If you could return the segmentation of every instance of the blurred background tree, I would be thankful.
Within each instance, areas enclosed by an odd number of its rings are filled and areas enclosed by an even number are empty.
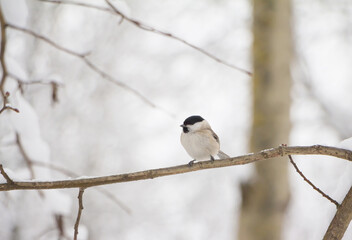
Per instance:
[[[253,78],[253,122],[250,141],[250,150],[254,152],[289,142],[290,127],[291,77],[290,71],[292,51],[291,4],[290,0],[253,0],[253,34],[252,57],[254,73]],[[242,199],[239,234],[239,240],[275,240],[282,239],[283,224],[289,199],[288,170],[287,160],[283,157],[265,162],[255,163],[255,172],[249,181],[242,184]]]

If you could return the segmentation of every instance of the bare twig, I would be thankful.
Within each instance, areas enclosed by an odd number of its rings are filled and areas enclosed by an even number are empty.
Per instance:
[[[329,195],[325,194],[322,190],[317,187],[308,179],[305,176],[299,169],[295,162],[294,163],[293,159],[291,155],[288,155],[290,162],[294,167],[296,171],[304,180],[305,181],[315,190],[320,193],[323,197],[327,199],[335,205],[337,209],[339,207],[339,203],[335,200],[330,197]]]
[[[16,131],[16,143],[25,162],[30,173],[30,178],[33,179],[35,178],[35,173],[33,167],[32,160],[31,160],[23,147],[19,134]]]
[[[3,105],[1,109],[0,110],[0,114],[4,111],[8,109],[16,112],[19,113],[19,110],[16,108],[14,108],[8,105],[8,98],[10,97],[10,93],[9,92],[5,92],[5,94],[3,100]]]
[[[8,175],[5,171],[1,163],[0,165],[0,171],[3,176],[7,182],[7,184],[13,185],[14,183],[14,182]]]
[[[31,158],[29,157],[22,144],[20,136],[16,131],[16,144],[17,144],[21,154],[22,155],[25,162],[30,173],[30,177],[31,179],[35,179],[35,173],[33,167],[33,162]],[[40,190],[38,190],[38,194],[39,194],[41,198],[43,198],[45,197],[43,192]]]
[[[4,111],[8,109],[17,112],[19,112],[19,110],[8,105],[8,99],[10,95],[10,93],[4,90],[6,80],[8,75],[7,67],[5,61],[5,54],[7,38],[6,35],[6,24],[1,6],[0,7],[0,25],[1,29],[0,50],[0,63],[2,70],[2,74],[0,82],[0,91],[2,98],[3,102],[3,106],[0,110],[0,114]]]
[[[6,35],[6,24],[1,6],[0,7],[0,21],[1,33],[0,52],[0,62],[2,69],[2,75],[0,83],[0,90],[4,103],[4,107],[7,100],[6,93],[4,87],[7,76],[7,67],[5,63],[5,54],[7,38]]]
[[[151,107],[156,108],[172,116],[174,115],[164,109],[158,106],[151,101],[135,89],[116,79],[101,69],[95,64],[87,58],[87,54],[78,53],[62,46],[47,37],[46,37],[31,30],[11,24],[7,23],[6,26],[18,31],[28,34],[45,42],[53,47],[70,55],[78,58],[82,61],[92,70],[103,78],[124,89],[130,92],[139,98],[145,103]]]
[[[58,102],[58,98],[57,94],[58,90],[58,87],[63,85],[60,83],[59,83],[53,79],[46,79],[48,80],[42,79],[37,79],[29,81],[26,81],[18,76],[12,73],[8,72],[8,77],[9,77],[17,81],[19,89],[23,95],[24,91],[23,85],[32,85],[37,84],[50,85],[52,89],[52,102],[54,103]]]
[[[0,191],[21,190],[48,189],[75,188],[84,188],[109,184],[151,179],[164,176],[179,174],[196,171],[207,169],[227,167],[230,166],[247,164],[286,155],[324,155],[331,156],[347,160],[352,162],[352,151],[338,148],[319,145],[315,145],[311,146],[296,146],[282,146],[275,148],[264,150],[259,152],[221,160],[200,162],[196,163],[191,167],[188,164],[171,167],[147,170],[138,172],[129,173],[114,175],[99,177],[92,177],[70,180],[48,181],[16,181],[14,186],[4,183],[0,185]]]
[[[78,233],[78,229],[81,216],[82,211],[84,207],[83,206],[83,195],[85,188],[80,188],[79,190],[78,199],[79,203],[78,212],[76,220],[74,227],[74,240],[77,240]]]
[[[323,239],[324,240],[338,240],[342,239],[343,236],[349,225],[352,220],[352,185],[349,191],[346,195],[340,206],[338,208],[336,213],[327,230]]]
[[[171,33],[164,31],[159,30],[144,23],[140,21],[130,17],[126,15],[115,7],[109,0],[105,0],[107,4],[108,4],[110,8],[106,8],[98,6],[88,4],[84,3],[80,3],[69,1],[60,1],[56,0],[52,1],[48,0],[39,0],[39,1],[58,4],[67,4],[90,8],[99,10],[107,12],[113,14],[117,15],[122,18],[119,23],[120,25],[123,19],[131,23],[137,27],[146,31],[152,32],[175,40],[184,44],[190,47],[208,57],[220,63],[229,67],[237,70],[249,76],[253,76],[251,72],[236,66],[230,63],[219,58],[205,50]]]

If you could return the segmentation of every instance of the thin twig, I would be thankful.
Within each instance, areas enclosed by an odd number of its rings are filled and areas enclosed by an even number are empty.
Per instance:
[[[92,70],[103,78],[124,89],[130,92],[139,98],[145,103],[151,107],[156,108],[166,113],[171,116],[175,116],[166,110],[155,104],[137,90],[116,79],[101,69],[95,64],[87,58],[87,54],[78,53],[62,46],[47,37],[46,37],[31,30],[8,23],[7,22],[6,26],[18,31],[25,33],[41,40],[45,42],[53,47],[70,55],[80,59],[82,61]]]
[[[14,183],[14,182],[8,175],[5,171],[1,163],[0,166],[0,171],[4,178],[6,179],[7,183],[8,184],[13,185]]]
[[[8,77],[9,77],[17,81],[18,85],[18,87],[23,95],[24,91],[23,85],[32,85],[39,84],[46,85],[50,85],[52,89],[52,102],[54,103],[58,102],[58,98],[57,94],[58,90],[58,87],[64,85],[58,82],[53,79],[46,79],[48,80],[42,79],[38,79],[27,81],[21,78],[15,74],[8,72]]]
[[[19,110],[16,108],[14,108],[8,105],[8,101],[9,103],[8,98],[10,97],[10,93],[9,92],[5,92],[5,94],[3,100],[3,106],[0,110],[0,114],[4,111],[8,109],[16,112],[19,113]]]
[[[294,167],[296,171],[304,180],[305,181],[315,190],[320,193],[323,197],[327,199],[334,204],[335,204],[336,208],[338,208],[340,204],[335,200],[330,197],[330,196],[326,194],[320,189],[314,185],[311,181],[307,179],[303,173],[301,172],[296,164],[293,160],[292,156],[290,155],[288,155],[290,162]]]
[[[1,6],[0,7],[0,21],[1,33],[0,52],[0,62],[2,69],[2,75],[0,83],[0,90],[4,103],[4,107],[7,100],[6,93],[4,87],[7,76],[7,67],[5,61],[5,54],[7,38],[6,35],[6,24]]]
[[[77,217],[76,220],[74,227],[74,240],[77,240],[78,233],[78,229],[81,216],[82,210],[84,209],[83,204],[83,195],[85,188],[81,188],[79,189],[78,200],[79,204]]]
[[[0,63],[2,70],[2,74],[0,82],[0,91],[2,98],[3,102],[3,106],[0,110],[0,115],[3,111],[7,110],[11,110],[16,112],[19,113],[19,110],[8,105],[8,99],[10,95],[10,93],[6,91],[5,90],[5,84],[8,74],[7,65],[6,67],[5,58],[5,53],[7,40],[6,31],[6,24],[1,6],[0,7],[0,25],[1,29],[0,50]]]
[[[33,167],[33,162],[31,158],[29,157],[22,144],[21,139],[19,133],[16,132],[16,143],[25,162],[30,173],[30,179],[35,179],[35,173]],[[38,190],[38,194],[39,194],[41,198],[43,198],[45,197],[43,192],[41,191],[43,190]]]
[[[264,160],[270,159],[281,156],[292,155],[323,155],[332,156],[352,162],[352,151],[338,148],[319,145],[315,145],[311,146],[282,146],[236,157],[213,161],[206,161],[195,163],[191,168],[188,164],[171,167],[141,171],[137,172],[98,177],[89,177],[70,180],[46,181],[16,181],[14,186],[4,183],[0,185],[0,191],[23,190],[48,189],[77,188],[84,187],[84,188],[109,184],[152,179],[159,177],[179,174],[202,170],[216,168],[227,167],[237,165],[242,165]]]
[[[21,141],[19,133],[16,132],[16,143],[25,162],[30,173],[30,179],[34,179],[35,177],[35,173],[33,167],[32,161],[29,157],[24,148]]]
[[[190,47],[208,57],[220,63],[229,67],[237,70],[249,76],[253,76],[251,72],[244,69],[236,66],[230,63],[219,58],[205,50],[169,32],[159,30],[144,23],[128,16],[116,8],[109,0],[105,0],[107,4],[108,4],[110,8],[106,8],[98,6],[88,4],[84,3],[80,3],[69,1],[60,1],[56,0],[52,1],[48,0],[38,0],[40,1],[50,3],[75,5],[99,10],[117,15],[122,18],[119,23],[120,25],[122,20],[125,20],[131,23],[137,27],[143,30],[147,31],[167,37],[182,43]]]

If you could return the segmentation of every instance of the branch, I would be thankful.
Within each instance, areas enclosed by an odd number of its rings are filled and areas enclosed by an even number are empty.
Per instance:
[[[18,31],[25,33],[41,40],[45,42],[55,48],[59,50],[77,58],[84,62],[88,67],[103,78],[124,89],[130,92],[139,98],[145,103],[151,107],[156,108],[166,113],[171,116],[173,116],[173,114],[158,106],[151,101],[135,89],[116,79],[101,69],[95,64],[87,58],[87,54],[75,52],[60,45],[47,37],[25,28],[17,26],[13,24],[7,23],[6,26]]]
[[[327,199],[334,204],[335,204],[336,208],[338,208],[340,204],[335,200],[330,197],[330,196],[326,194],[320,189],[314,185],[311,181],[307,179],[304,175],[299,169],[295,162],[294,163],[293,159],[291,155],[288,155],[289,158],[291,163],[294,167],[297,172],[309,185],[313,187],[313,189],[320,193],[323,197]]]
[[[7,76],[7,67],[5,63],[5,58],[6,40],[7,40],[6,35],[6,28],[5,21],[3,13],[1,6],[0,7],[0,21],[1,33],[0,52],[0,62],[2,69],[2,75],[0,83],[0,90],[4,103],[4,107],[7,100],[6,94],[4,88],[5,83]]]
[[[296,146],[291,147],[285,146],[280,146],[275,148],[264,150],[259,152],[221,160],[200,162],[196,163],[191,167],[188,164],[171,167],[122,174],[99,177],[82,178],[71,180],[47,181],[16,181],[14,185],[4,183],[0,185],[0,191],[21,190],[48,189],[75,188],[84,188],[102,185],[117,183],[151,179],[164,176],[173,175],[207,169],[218,168],[238,165],[242,165],[286,155],[323,155],[332,156],[350,161],[352,162],[352,151],[338,148],[319,145],[314,145],[312,146]]]
[[[79,3],[70,1],[62,1],[56,0],[52,1],[48,0],[38,0],[43,2],[59,4],[67,4],[90,8],[106,12],[117,15],[123,19],[127,21],[139,28],[143,30],[147,31],[167,37],[173,39],[186,45],[192,48],[206,56],[220,63],[229,67],[237,70],[249,76],[253,76],[251,72],[236,66],[230,63],[219,58],[205,50],[171,33],[164,31],[159,30],[144,23],[138,20],[132,18],[126,15],[117,9],[109,0],[104,0],[109,6],[111,8],[106,8],[98,6],[83,3]]]
[[[0,165],[0,171],[4,178],[6,179],[7,183],[7,184],[12,185],[14,184],[14,181],[8,176],[3,167],[1,163]]]
[[[83,194],[85,189],[84,188],[80,188],[79,191],[78,198],[79,204],[77,217],[74,227],[74,240],[77,240],[78,233],[78,229],[81,216],[81,215],[83,208]]]
[[[21,154],[22,155],[25,162],[30,173],[30,179],[34,179],[35,177],[35,173],[33,168],[33,164],[32,161],[26,152],[22,144],[19,133],[16,132],[16,143],[18,147]]]
[[[19,113],[19,110],[16,108],[14,108],[8,105],[8,98],[10,97],[10,93],[9,92],[5,92],[5,94],[3,100],[3,106],[0,110],[0,114],[4,111],[8,109],[16,112]]]
[[[336,213],[327,230],[323,239],[324,240],[341,240],[350,223],[352,219],[352,185],[349,191],[346,195],[342,203],[338,208]]]
[[[65,175],[71,177],[79,177],[79,175],[67,169],[56,165],[51,163],[46,163],[38,161],[32,161],[33,164],[38,166],[39,167],[43,167],[47,168],[60,172]],[[104,195],[116,204],[128,214],[131,215],[132,211],[129,207],[128,207],[114,195],[107,190],[102,188],[93,188],[97,191]]]
[[[8,110],[12,110],[18,113],[20,111],[19,110],[8,105],[8,99],[10,95],[10,93],[4,90],[6,80],[8,75],[7,68],[5,61],[5,54],[7,38],[6,35],[6,24],[1,6],[0,7],[0,25],[1,29],[0,50],[0,63],[2,70],[2,76],[0,82],[0,92],[3,99],[3,106],[0,110],[0,115],[3,111]]]

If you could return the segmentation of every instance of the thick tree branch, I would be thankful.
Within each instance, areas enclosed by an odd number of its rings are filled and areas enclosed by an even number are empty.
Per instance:
[[[352,185],[349,191],[345,197],[341,205],[339,206],[335,215],[329,226],[327,231],[323,239],[324,240],[338,240],[342,239],[343,236],[352,219]]]
[[[279,156],[294,155],[323,155],[332,156],[350,161],[352,161],[352,151],[331,147],[318,145],[300,147],[302,146],[282,146],[265,150],[259,152],[221,160],[200,162],[196,163],[190,168],[188,164],[171,167],[163,168],[123,174],[114,175],[99,177],[83,178],[72,180],[46,181],[15,181],[14,184],[8,184],[6,183],[0,184],[0,191],[21,190],[46,189],[75,188],[83,188],[116,183],[142,180],[151,179],[159,177],[184,173],[207,169],[218,168],[238,165],[242,165],[263,160],[274,158]]]

